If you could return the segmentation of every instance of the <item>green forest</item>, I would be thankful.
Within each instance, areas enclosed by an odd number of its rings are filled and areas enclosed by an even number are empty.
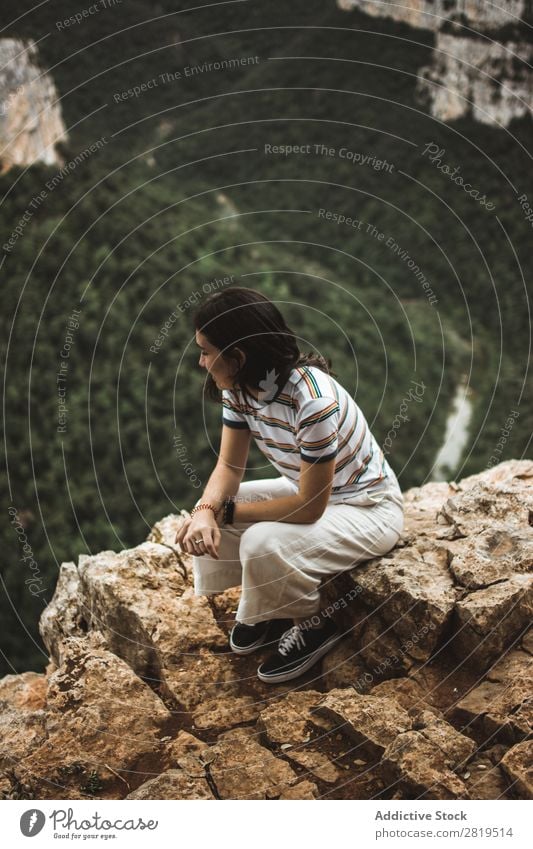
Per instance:
[[[457,386],[466,375],[473,405],[467,448],[451,480],[486,469],[511,411],[519,411],[499,459],[531,457],[530,292],[532,230],[517,197],[533,195],[531,115],[500,128],[464,118],[447,124],[432,117],[416,90],[417,70],[429,63],[435,34],[337,8],[333,0],[295,0],[291,3],[227,2],[209,4],[112,0],[81,21],[63,25],[77,11],[65,0],[35,6],[4,0],[4,38],[32,38],[39,46],[39,60],[55,81],[68,138],[57,147],[65,166],[13,167],[0,176],[1,209],[2,341],[4,425],[2,563],[3,673],[42,669],[47,659],[36,629],[39,616],[52,597],[60,564],[84,554],[135,547],[162,516],[193,506],[216,461],[220,432],[221,407],[203,401],[204,372],[199,368],[192,321],[195,303],[228,283],[256,288],[275,301],[298,336],[302,353],[313,349],[330,358],[339,381],[353,394],[381,445],[413,381],[425,384],[421,403],[411,404],[388,456],[404,490],[429,481]],[[449,178],[454,167],[491,203],[484,205]],[[265,461],[254,446],[247,477],[265,477]],[[38,580],[39,593],[28,592],[29,579]],[[174,310],[179,319],[165,327]]]

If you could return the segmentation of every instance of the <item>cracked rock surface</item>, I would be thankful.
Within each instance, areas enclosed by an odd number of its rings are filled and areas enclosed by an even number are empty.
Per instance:
[[[429,484],[405,492],[406,529],[394,550],[328,582],[327,595],[345,638],[305,676],[278,686],[260,683],[255,671],[268,652],[239,657],[229,650],[228,639],[239,597],[238,587],[210,599],[194,596],[189,558],[174,550],[174,537],[187,513],[163,518],[140,545],[122,552],[106,551],[61,565],[54,597],[41,617],[41,633],[51,659],[45,672],[9,675],[0,681],[0,797],[11,799],[351,799],[466,799],[531,798],[531,693],[533,637],[528,630],[531,619],[533,462],[511,461],[457,482]]]

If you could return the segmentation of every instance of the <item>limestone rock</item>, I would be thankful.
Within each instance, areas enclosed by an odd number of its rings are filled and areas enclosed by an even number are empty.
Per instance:
[[[397,735],[385,749],[381,764],[383,773],[387,781],[395,783],[412,797],[430,799],[438,799],[471,798],[463,780],[453,772],[463,767],[476,750],[475,742],[459,733],[448,723],[427,711],[417,722],[417,728]]]
[[[401,733],[408,731],[412,725],[409,715],[395,700],[384,697],[360,696],[353,690],[331,690],[317,707],[317,712],[336,722],[334,730],[347,736],[357,744],[357,757],[367,756],[377,759],[381,757],[386,747]]]
[[[424,711],[413,724],[413,729],[419,731],[445,754],[447,758],[447,765],[450,769],[457,770],[463,769],[477,749],[477,743],[467,736],[456,731],[450,723],[430,711]]]
[[[533,578],[530,573],[533,565],[533,531],[530,525],[531,508],[533,504],[530,483],[533,479],[533,464],[529,461],[511,461],[486,472],[461,481],[461,494],[448,501],[441,510],[442,515],[460,529],[465,538],[449,544],[451,558],[450,569],[464,594],[455,607],[453,622],[456,635],[452,645],[457,657],[471,664],[476,663],[483,669],[496,660],[530,622],[533,603]]]
[[[338,0],[339,7],[346,10],[357,8],[369,15],[380,17],[389,17],[399,22],[404,22],[413,27],[437,30],[441,27],[444,21],[451,18],[460,11],[470,26],[491,29],[498,28],[519,18],[526,13],[526,0],[507,0],[505,5],[488,4],[477,0],[464,0],[459,4],[451,0],[408,0],[400,5],[392,0],[382,0],[378,3],[374,0]]]
[[[419,70],[417,88],[420,102],[427,102],[432,116],[444,121],[455,120],[470,112],[474,119],[487,124],[507,126],[512,120],[529,114],[533,105],[533,92],[531,68],[533,53],[526,21],[530,9],[529,0],[509,0],[504,4],[483,3],[476,0],[406,0],[400,4],[384,0],[378,3],[373,0],[337,0],[339,7],[346,10],[356,8],[369,15],[389,17],[413,27],[435,30],[435,48],[430,65]]]
[[[39,710],[45,706],[47,684],[45,675],[33,672],[28,672],[16,675],[8,675],[0,680],[0,703],[5,702],[17,709],[32,711]]]
[[[44,643],[56,663],[59,661],[60,645],[66,638],[74,636],[83,636],[87,629],[87,624],[79,572],[74,562],[61,563],[61,565],[55,590],[52,599],[41,615],[39,623],[39,630]]]
[[[226,636],[216,624],[210,607],[205,597],[195,595],[192,589],[187,589],[181,597],[173,600],[172,605],[176,620],[169,619],[168,614],[161,615],[155,629],[152,633],[152,639],[157,652],[167,665],[181,662],[182,655],[203,647],[227,649],[228,645]]]
[[[285,761],[277,758],[268,750],[262,747],[257,741],[255,732],[251,729],[239,728],[228,731],[221,735],[212,750],[215,756],[210,765],[210,773],[220,798],[225,799],[256,799],[277,798],[297,781],[297,775]]]
[[[178,716],[193,710],[207,700],[217,700],[237,696],[239,692],[239,677],[229,657],[212,653],[207,649],[203,648],[198,651],[183,656],[181,662],[164,669],[161,681],[161,692],[163,696],[177,703],[180,707],[174,711]]]
[[[185,771],[178,769],[170,769],[147,781],[134,791],[124,798],[129,799],[148,800],[157,799],[215,799],[205,779],[189,777]]]
[[[471,731],[475,731],[480,739],[501,740],[512,744],[530,736],[533,731],[533,706],[531,702],[531,690],[533,678],[533,658],[527,653],[520,650],[515,650],[507,654],[491,669],[487,672],[485,679],[460,700],[452,711],[452,716],[455,721],[464,725]]]
[[[510,577],[517,573],[533,572],[533,528],[527,525],[522,528],[514,529],[506,523],[494,523],[490,529],[486,529],[477,535],[470,537],[459,546],[450,564],[450,569],[458,584],[468,589],[474,590],[484,588]]]
[[[445,482],[430,482],[421,487],[413,487],[404,494],[404,510],[405,518],[402,536],[396,547],[415,544],[417,540],[426,537],[439,537],[439,528],[435,529],[435,518],[445,502],[457,492],[458,486]]]
[[[233,626],[236,612],[240,598],[241,592],[241,587],[235,587],[213,596],[211,601],[218,626],[228,635]]]
[[[429,99],[431,113],[444,121],[455,120],[469,114],[480,123],[506,126],[514,119],[528,115],[533,105],[531,64],[533,57],[532,45],[511,39],[504,42],[474,38],[470,34],[438,32],[436,39],[436,47],[431,64],[419,71],[417,91]]]
[[[214,699],[202,702],[193,713],[194,726],[199,729],[222,728],[227,728],[256,720],[261,706],[250,696],[237,697],[239,698],[228,697],[222,703],[219,697]]]
[[[503,757],[506,753],[508,749],[505,745],[500,743],[496,743],[489,748],[483,750],[484,755],[489,758],[491,763],[495,766],[499,765]]]
[[[167,751],[170,760],[173,765],[178,767],[191,777],[201,778],[205,777],[206,764],[212,759],[209,755],[210,749],[209,745],[200,740],[189,733],[181,730],[175,739],[168,743]]]
[[[16,798],[13,794],[14,789],[12,784],[10,780],[6,777],[0,777],[0,799],[3,800],[9,799]]]
[[[372,678],[368,673],[367,667],[362,661],[361,649],[356,646],[353,641],[343,640],[328,653],[324,657],[322,661],[322,680],[326,690],[353,686],[361,693],[365,693],[371,688]]]
[[[277,701],[261,711],[259,725],[265,734],[269,742],[276,745],[306,743],[310,738],[310,723],[315,721],[315,709],[324,696],[320,692],[310,690],[303,692],[291,692],[283,699]]]
[[[522,798],[527,799],[533,799],[533,740],[528,740],[518,744],[509,750],[504,756],[501,761],[501,767],[510,779],[511,783],[511,788],[515,790],[516,794]]]
[[[506,526],[510,530],[529,528],[529,512],[533,506],[533,496],[524,485],[509,481],[504,481],[497,485],[491,484],[487,481],[478,479],[465,489],[461,481],[461,491],[453,497],[447,500],[440,510],[438,516],[457,529],[461,535],[478,534],[483,530],[492,530],[497,522],[502,529]]]
[[[18,763],[15,770],[17,777],[34,785],[38,798],[56,798],[59,787],[63,798],[82,798],[80,772],[92,770],[118,770],[130,768],[142,756],[158,750],[160,730],[170,718],[170,714],[159,699],[132,671],[127,664],[105,649],[102,641],[94,634],[91,639],[71,638],[63,643],[63,657],[61,667],[50,676],[44,727],[38,743]]]
[[[366,627],[360,640],[360,656],[366,665],[367,671],[353,684],[360,693],[370,690],[372,684],[394,676],[407,674],[414,664],[414,660],[402,646],[391,625],[387,624],[376,612],[368,616]]]
[[[523,637],[521,643],[521,648],[527,652],[531,655],[533,655],[533,629],[529,629]]]
[[[158,521],[151,529],[145,541],[168,546],[177,551],[179,551],[178,547],[175,541],[177,533],[183,524],[184,520],[191,516],[187,511],[182,510],[179,515],[175,514],[170,514]],[[186,559],[186,555],[182,556]]]
[[[224,647],[227,639],[217,627],[206,599],[194,595],[184,579],[175,555],[168,547],[152,543],[143,543],[135,548],[118,553],[106,552],[89,557],[80,555],[79,568],[85,601],[91,612],[89,623],[105,634],[113,651],[126,660],[140,674],[180,659],[182,654],[201,646]]]
[[[506,647],[522,632],[531,620],[533,609],[533,575],[520,575],[516,574],[509,579],[471,593],[457,603],[454,614],[456,635],[452,646],[457,657],[470,663],[475,663],[484,668],[501,656]]]
[[[178,558],[171,541],[181,517],[166,517],[143,544],[122,553],[104,552],[62,566],[54,599],[42,616],[41,628],[52,657],[44,675],[25,673],[0,680],[0,796],[11,799],[54,798],[167,798],[372,798],[379,794],[400,798],[514,798],[529,791],[526,761],[518,758],[531,733],[530,690],[533,636],[525,631],[531,620],[530,504],[533,461],[510,461],[461,481],[423,486],[405,493],[407,531],[394,550],[328,582],[327,605],[349,595],[350,604],[333,613],[348,634],[322,661],[321,673],[275,686],[258,681],[255,670],[268,649],[246,658],[230,652],[226,637],[240,596],[238,587],[207,599],[192,594],[190,557]],[[496,745],[473,752],[490,739]],[[135,787],[144,775],[146,787]]]
[[[46,713],[42,710],[32,711],[22,710],[9,706],[3,706],[0,712],[0,771],[7,773],[12,771],[39,746],[46,737]]]
[[[418,512],[423,513],[433,518],[448,498],[453,496],[458,489],[457,484],[446,482],[430,482],[420,487],[413,487],[404,494],[404,506],[409,509],[410,514]]]
[[[530,492],[533,481],[533,461],[525,459],[523,460],[514,460],[512,459],[493,466],[481,472],[462,478],[460,482],[460,489],[465,490],[470,489],[479,483],[498,488],[501,486],[517,490],[525,495]]]
[[[480,752],[475,758],[468,763],[467,771],[463,774],[468,778],[463,778],[469,794],[470,798],[479,800],[486,799],[500,799],[513,798],[507,794],[509,782],[502,770],[498,765],[494,765],[486,752]]]
[[[378,697],[386,697],[394,699],[407,711],[411,717],[416,717],[423,711],[430,711],[436,715],[440,715],[440,711],[431,704],[431,694],[417,681],[412,678],[406,677],[401,678],[391,679],[380,683],[371,689],[371,695]]]
[[[27,166],[40,161],[52,166],[61,162],[55,147],[58,142],[67,140],[67,136],[61,113],[60,101],[51,75],[39,67],[38,49],[34,41],[9,38],[0,38],[0,148],[1,152],[0,171],[6,171],[14,165]]]
[[[325,783],[334,783],[340,778],[340,772],[325,754],[315,749],[304,746],[299,748],[292,748],[284,752],[287,757],[295,763],[306,768],[310,774]]]
[[[359,597],[362,587],[354,586],[354,582],[349,572],[342,572],[328,578],[321,586],[321,607],[325,615],[334,618],[347,639],[356,644],[365,625],[366,612],[359,602]]]
[[[163,693],[188,707],[196,702],[194,681],[190,674],[197,656],[204,657],[207,648],[227,648],[227,637],[216,623],[207,598],[194,595],[174,553],[167,545],[147,542],[132,549],[117,553],[105,551],[93,556],[81,556],[77,570],[72,564],[63,564],[57,593],[41,620],[41,632],[45,642],[56,659],[60,653],[62,641],[69,630],[78,635],[82,617],[86,629],[99,631],[105,636],[108,648],[128,663],[137,674],[159,681]],[[206,669],[202,669],[198,686],[203,687]],[[63,607],[70,613],[64,620],[58,613]]]
[[[417,546],[407,549],[401,549],[390,559],[367,562],[351,573],[357,585],[362,587],[361,600],[366,604],[379,609],[380,618],[390,626],[400,645],[413,659],[426,660],[430,657],[451,616],[456,599],[453,581],[448,568],[448,553],[444,547],[421,541]]]
[[[287,799],[310,800],[318,798],[318,790],[315,783],[305,780],[289,787],[280,794],[279,799]]]

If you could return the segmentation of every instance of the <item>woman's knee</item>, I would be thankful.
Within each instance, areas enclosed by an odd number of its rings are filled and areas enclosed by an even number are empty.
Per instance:
[[[276,522],[256,522],[244,531],[240,538],[239,553],[242,562],[248,561],[266,554],[270,554],[275,550],[276,542]]]
[[[394,514],[390,524],[391,529],[396,533],[399,539],[404,529],[405,523],[405,519],[404,512],[402,508],[398,507]]]
[[[403,516],[401,520],[397,518],[395,521],[390,523],[383,535],[381,541],[379,555],[383,555],[388,553],[396,546],[400,539],[404,527]]]
[[[402,507],[394,503],[387,501],[378,505],[378,513],[376,513],[376,517],[385,531],[385,536],[390,539],[395,535],[398,539],[403,531],[405,522],[404,511]]]

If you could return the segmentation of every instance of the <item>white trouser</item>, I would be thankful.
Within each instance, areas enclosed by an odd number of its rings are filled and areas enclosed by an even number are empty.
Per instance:
[[[320,519],[308,524],[273,521],[258,521],[251,523],[237,523],[219,528],[221,535],[217,560],[208,555],[193,558],[194,587],[196,595],[209,595],[219,593],[231,587],[242,585],[241,597],[236,616],[237,621],[250,625],[263,620],[311,616],[320,610],[320,586],[325,578],[353,568],[361,562],[387,553],[397,542],[404,527],[403,500],[400,490],[395,490],[378,503],[369,496],[360,494],[354,499],[338,504],[329,504]],[[250,501],[263,500],[296,494],[297,486],[286,478],[242,482],[237,496]]]

